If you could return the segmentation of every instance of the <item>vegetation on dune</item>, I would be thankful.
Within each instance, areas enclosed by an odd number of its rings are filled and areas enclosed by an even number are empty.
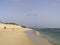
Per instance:
[[[4,23],[6,22],[2,22],[0,23],[7,24],[15,25],[20,26],[18,24],[10,22],[9,24],[8,22]],[[20,25],[22,28],[26,28],[26,26]],[[3,28],[6,29],[6,27]]]
[[[19,24],[13,23],[3,23],[6,24],[18,25]]]
[[[20,27],[26,28],[26,26],[22,26]]]
[[[4,29],[6,29],[6,26],[4,26]]]

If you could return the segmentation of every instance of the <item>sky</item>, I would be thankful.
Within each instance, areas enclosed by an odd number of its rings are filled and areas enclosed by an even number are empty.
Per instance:
[[[43,28],[47,27],[56,28],[60,28],[60,0],[0,0],[0,21],[7,22],[14,22],[20,25],[23,25],[33,27],[39,27]]]

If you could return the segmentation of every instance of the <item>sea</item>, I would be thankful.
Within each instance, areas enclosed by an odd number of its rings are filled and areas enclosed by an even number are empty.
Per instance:
[[[41,33],[41,35],[42,33],[44,37],[48,39],[48,41],[49,41],[54,45],[60,45],[60,28],[36,28],[35,30]]]

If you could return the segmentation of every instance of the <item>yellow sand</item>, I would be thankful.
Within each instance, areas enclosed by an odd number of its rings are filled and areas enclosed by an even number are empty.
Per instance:
[[[39,33],[31,29],[27,28],[23,28],[20,26],[13,25],[9,24],[4,24],[0,23],[0,45],[51,45],[53,44],[49,43],[50,42],[46,39],[42,37],[41,38],[41,34],[40,36]],[[6,29],[4,29],[4,26],[6,26]]]
[[[0,45],[36,45],[31,41],[33,40],[31,40],[25,35],[23,31],[25,30],[29,30],[28,29],[27,27],[26,29],[19,26],[14,25],[10,25],[0,24]],[[2,28],[5,26],[8,28],[6,29]],[[16,28],[16,29],[15,30],[15,28]]]

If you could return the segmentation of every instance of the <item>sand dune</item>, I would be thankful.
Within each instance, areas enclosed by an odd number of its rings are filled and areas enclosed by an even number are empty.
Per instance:
[[[13,25],[7,24],[9,25],[4,24],[0,24],[0,45],[52,45],[52,44],[48,42],[45,38],[43,38],[40,36],[36,35],[35,31],[31,29],[27,28],[23,28],[20,26]],[[6,29],[4,29],[4,26],[6,26]]]

